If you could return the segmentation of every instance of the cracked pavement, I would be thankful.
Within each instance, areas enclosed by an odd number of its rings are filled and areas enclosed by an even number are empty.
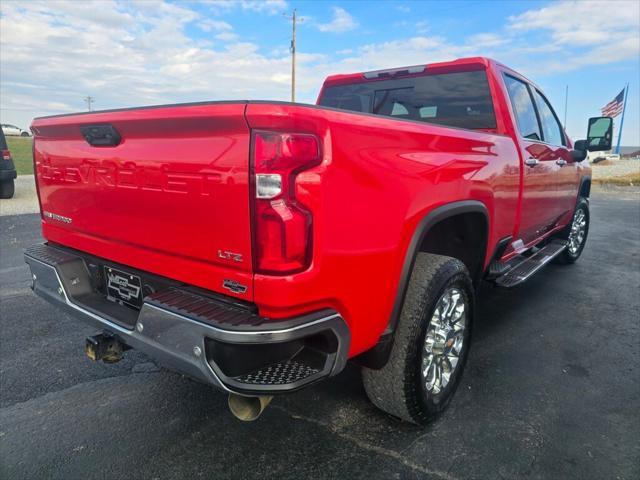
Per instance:
[[[584,255],[575,266],[548,266],[531,281],[512,291],[483,286],[469,362],[459,389],[447,412],[431,426],[420,428],[394,420],[372,406],[366,398],[357,367],[350,365],[336,378],[297,393],[276,398],[257,422],[241,423],[228,414],[225,395],[179,375],[158,368],[144,355],[130,350],[122,362],[112,365],[91,362],[83,354],[84,338],[96,331],[70,318],[31,293],[29,272],[22,259],[22,249],[40,240],[38,215],[3,216],[0,222],[0,478],[136,478],[155,479],[190,478],[297,479],[301,478],[430,479],[497,478],[640,479],[640,203],[637,195],[597,192],[592,199],[592,227]]]

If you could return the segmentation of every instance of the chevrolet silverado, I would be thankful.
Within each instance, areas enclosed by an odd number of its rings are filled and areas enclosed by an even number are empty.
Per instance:
[[[37,118],[32,122],[33,152],[44,242],[25,251],[35,293],[100,330],[86,341],[86,352],[93,360],[118,361],[129,347],[139,349],[163,365],[226,391],[233,414],[247,421],[258,417],[273,395],[294,391],[340,373],[349,359],[362,367],[364,388],[373,403],[393,416],[422,425],[444,410],[459,383],[470,346],[477,286],[486,280],[506,289],[523,283],[551,260],[571,264],[581,255],[588,233],[591,176],[585,153],[610,148],[612,121],[607,117],[589,119],[587,139],[572,143],[540,87],[500,63],[484,58],[469,58],[448,62],[327,77],[315,105],[266,101],[222,101],[113,110]]]

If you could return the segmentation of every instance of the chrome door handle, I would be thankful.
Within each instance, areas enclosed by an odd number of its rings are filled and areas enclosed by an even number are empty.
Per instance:
[[[558,159],[557,161],[556,159],[556,164],[562,167],[563,166],[567,164],[567,161],[563,159]]]
[[[530,157],[525,160],[525,164],[528,166],[533,167],[537,165],[538,165],[539,161],[538,159],[533,157]]]

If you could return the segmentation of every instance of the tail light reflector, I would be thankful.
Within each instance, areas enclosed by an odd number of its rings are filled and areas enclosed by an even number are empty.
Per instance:
[[[319,141],[314,135],[307,134],[254,131],[252,139],[254,186],[253,195],[255,268],[258,273],[287,274],[305,270],[310,264],[313,221],[312,213],[295,199],[295,177],[301,172],[319,164],[321,160]]]

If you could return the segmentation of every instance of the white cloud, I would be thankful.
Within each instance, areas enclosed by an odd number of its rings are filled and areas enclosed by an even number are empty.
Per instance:
[[[528,10],[521,14],[509,18],[506,30],[511,37],[509,44],[515,52],[537,53],[545,56],[531,63],[531,71],[538,63],[537,70],[546,73],[564,72],[590,66],[609,64],[624,60],[637,59],[640,55],[640,3],[636,1],[610,1],[565,1],[552,3],[542,8]],[[504,54],[507,60],[515,56],[508,51]],[[521,59],[513,59],[516,65],[524,63]]]
[[[265,13],[273,15],[285,12],[289,8],[287,2],[284,0],[200,0],[200,1],[219,11],[227,11],[235,8],[239,8],[246,11]]]
[[[554,3],[542,8],[530,10],[523,13],[509,18],[509,28],[516,31],[546,30],[551,31],[554,40],[561,43],[576,45],[596,45],[621,32],[628,33],[633,30],[638,35],[638,26],[640,15],[640,3],[633,1],[621,1],[609,0],[607,1],[565,1]]]
[[[242,9],[247,10],[259,12],[266,12],[270,14],[275,14],[284,12],[288,7],[286,0],[241,0],[240,5]]]
[[[81,2],[9,2],[2,5],[0,44],[3,53],[0,57],[0,112],[3,119],[19,117],[25,127],[33,116],[83,110],[83,97],[90,95],[96,99],[95,108],[106,108],[210,99],[255,98],[286,98],[289,90],[277,77],[289,71],[289,55],[268,57],[260,53],[257,44],[239,41],[229,23],[204,18],[185,4],[146,1],[135,3],[109,1],[107,15],[89,15],[98,5],[102,8],[106,3],[102,1],[87,8]],[[221,44],[192,39],[186,33],[186,26],[192,23],[215,32]],[[242,8],[260,8],[248,3],[237,5]]]
[[[218,20],[213,20],[208,18],[198,22],[198,27],[205,32],[217,32],[214,36],[214,38],[223,42],[235,42],[240,38],[233,30],[233,26],[224,21]]]
[[[468,42],[478,48],[493,47],[499,46],[504,44],[508,41],[506,38],[497,34],[491,33],[479,33],[469,37]]]
[[[202,30],[207,32],[212,31],[230,31],[234,28],[228,23],[224,21],[208,19],[204,19],[204,20],[198,23],[198,27]]]
[[[428,32],[429,28],[428,22],[424,21],[419,21],[415,23],[416,32],[419,34],[425,34]]]
[[[237,34],[227,31],[229,32],[223,32],[216,35],[215,38],[222,41],[227,42],[231,42],[236,41],[240,38]]]
[[[352,30],[358,27],[358,24],[352,16],[344,9],[340,7],[333,7],[333,17],[331,22],[317,25],[318,30],[322,32],[340,33]]]

